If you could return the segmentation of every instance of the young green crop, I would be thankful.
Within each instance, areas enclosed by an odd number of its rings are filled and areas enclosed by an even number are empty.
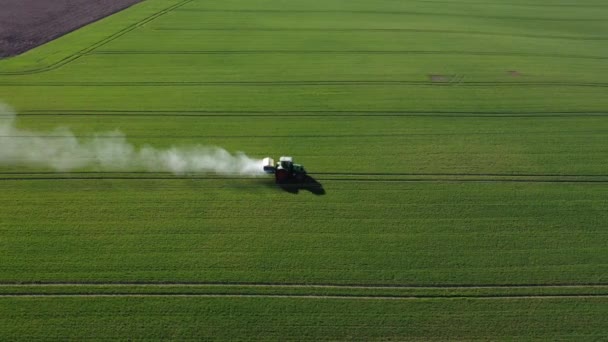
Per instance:
[[[443,340],[450,339],[606,339],[605,302],[608,266],[608,162],[608,81],[607,6],[599,0],[510,2],[320,0],[300,1],[254,0],[149,0],[15,58],[0,60],[0,101],[17,108],[17,128],[49,136],[56,126],[69,127],[82,142],[109,131],[120,130],[136,148],[204,145],[242,151],[255,158],[292,155],[320,185],[314,189],[278,188],[271,177],[223,177],[195,172],[181,176],[138,169],[107,173],[90,167],[66,174],[30,165],[0,164],[0,339],[179,339]]]
[[[0,335],[3,339],[49,340],[64,339],[129,339],[135,336],[142,339],[185,340],[351,340],[459,340],[480,339],[489,340],[556,339],[587,340],[604,339],[606,322],[605,307],[608,303],[605,298],[555,299],[529,298],[525,299],[371,300],[312,298],[252,298],[230,297],[201,298],[197,297],[60,297],[0,298],[0,308],[2,327]]]

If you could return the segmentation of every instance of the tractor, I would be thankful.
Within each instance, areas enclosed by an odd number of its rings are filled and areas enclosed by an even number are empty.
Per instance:
[[[279,184],[292,183],[303,183],[306,179],[306,171],[302,165],[293,163],[293,158],[288,156],[282,156],[276,165],[273,158],[269,157],[263,159],[263,169],[266,174],[275,174],[275,182]]]

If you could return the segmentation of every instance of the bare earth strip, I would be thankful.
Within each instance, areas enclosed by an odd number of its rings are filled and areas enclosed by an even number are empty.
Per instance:
[[[122,10],[142,0],[55,0],[51,1],[45,0],[3,0],[0,15],[0,57],[14,56],[50,41],[90,23]]]

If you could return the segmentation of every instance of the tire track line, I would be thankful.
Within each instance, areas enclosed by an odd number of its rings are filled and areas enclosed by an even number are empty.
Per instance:
[[[329,181],[345,183],[560,183],[596,185],[604,185],[608,184],[608,180],[550,180],[528,179],[456,179],[444,178],[406,179],[373,179],[323,178],[319,177],[314,179],[318,181]],[[175,176],[173,177],[16,177],[0,178],[0,182],[37,181],[77,181],[104,180],[113,181],[117,180],[128,181],[154,181],[158,180],[167,181],[192,180],[212,181],[223,180],[227,181],[232,180],[246,180],[243,178],[233,178],[228,176],[222,179],[218,178],[194,177]],[[248,188],[255,188],[258,186],[252,185]],[[254,180],[253,176],[247,180]],[[322,186],[310,186],[317,188]],[[247,188],[243,186],[240,188]]]
[[[414,172],[330,172],[315,172],[314,175],[319,176],[368,176],[387,177],[410,176],[442,176],[465,177],[608,177],[608,174],[592,174],[588,173],[582,174],[560,173],[456,173],[442,172],[436,173]],[[160,176],[173,174],[169,172],[155,171],[78,171],[68,173],[72,175],[78,174],[81,175],[102,175],[106,174],[115,175],[153,175]],[[8,171],[0,171],[0,175],[5,174],[26,175],[24,174],[35,175],[39,175],[62,174],[52,171],[26,171],[22,172]],[[208,175],[205,173],[201,173],[193,172],[189,175]],[[243,179],[251,179],[244,176]]]
[[[545,136],[584,135],[608,134],[608,130],[580,131],[572,130],[574,131],[540,131],[518,132],[473,132],[451,133],[416,133],[356,134],[304,134],[282,135],[143,135],[129,134],[128,139],[202,139],[206,138],[221,139],[242,139],[247,138],[256,139],[260,138],[265,139],[308,138],[326,138],[330,139],[337,138],[383,138],[390,137],[399,138],[416,137],[459,136],[507,136],[511,135],[520,136],[543,134]],[[0,139],[26,139],[34,137],[40,138],[59,139],[71,138],[88,139],[123,139],[123,136],[115,135],[15,135],[0,135]]]
[[[27,288],[29,292],[0,293],[0,297],[236,297],[251,298],[258,297],[267,298],[342,299],[414,300],[427,299],[521,299],[540,298],[544,299],[567,298],[608,298],[608,293],[565,293],[529,294],[525,293],[517,294],[484,293],[460,294],[453,293],[437,294],[413,294],[409,293],[397,294],[338,293],[329,294],[307,293],[280,293],[196,292],[191,291],[207,288],[223,288],[243,291],[247,289],[306,290],[332,289],[337,290],[445,290],[449,291],[464,290],[504,290],[523,289],[532,290],[571,289],[608,290],[608,284],[581,284],[485,285],[383,285],[327,284],[293,284],[271,283],[225,283],[163,282],[154,283],[148,282],[50,282],[46,283],[0,283],[0,292],[3,288]],[[32,288],[57,288],[64,291],[71,291],[81,287],[92,287],[85,292],[43,293],[32,292]],[[158,289],[182,288],[177,292],[142,292],[144,288]],[[109,293],[95,292],[114,288],[118,291]],[[120,292],[122,288],[133,288],[128,292]]]
[[[242,54],[244,55],[251,54],[345,54],[366,55],[364,54],[385,55],[452,55],[475,56],[497,56],[536,57],[604,60],[608,59],[608,56],[592,56],[584,55],[531,53],[515,52],[468,51],[443,51],[421,50],[99,50],[89,53],[92,55],[187,55],[233,55]]]
[[[453,5],[458,4],[467,4],[488,5],[492,6],[525,7],[538,7],[542,8],[549,7],[563,7],[567,8],[571,7],[584,8],[604,8],[608,7],[607,5],[593,4],[566,3],[560,4],[559,3],[553,4],[548,4],[544,3],[540,4],[528,3],[513,3],[511,2],[502,4],[493,2],[481,1],[465,1],[459,0],[458,2],[441,0],[412,0],[413,2],[424,3],[440,3]]]
[[[467,183],[570,183],[593,184],[608,184],[608,175],[602,175],[542,174],[526,174],[472,173],[468,174],[462,173],[456,174],[444,173],[354,173],[320,172],[309,174],[315,179],[321,181],[350,182],[400,183],[426,182]],[[213,174],[191,173],[184,175],[174,175],[170,173],[137,171],[138,172],[122,172],[118,171],[100,172],[90,172],[59,173],[47,172],[0,172],[0,181],[75,181],[98,180],[129,180],[136,181],[159,180],[172,180],[176,181],[183,180],[220,181],[245,181],[267,180],[263,177],[245,177],[237,175],[218,176]]]
[[[0,294],[0,298],[34,298],[39,297],[56,298],[75,297],[80,298],[93,297],[109,297],[179,297],[192,298],[196,297],[207,298],[275,298],[298,299],[331,299],[354,300],[404,300],[453,299],[505,300],[526,299],[562,299],[566,298],[577,299],[604,298],[608,298],[608,295],[602,294],[568,295],[482,295],[479,296],[471,295],[437,296],[379,296],[367,295],[360,296],[354,295],[310,295],[302,294],[298,295],[282,294],[214,294],[158,293],[154,294],[150,293],[124,293],[104,294],[82,293],[72,293],[70,294]]]
[[[206,287],[249,287],[256,288],[260,287],[279,288],[308,288],[331,289],[364,289],[375,290],[398,289],[432,289],[451,290],[474,289],[509,289],[576,288],[599,288],[608,289],[608,283],[582,283],[544,284],[470,284],[422,285],[408,284],[397,285],[391,284],[354,284],[350,283],[342,284],[318,283],[279,283],[247,282],[140,282],[60,282],[4,282],[0,283],[0,287],[43,287],[66,286],[79,287],[77,286],[124,287],[131,286],[154,287],[173,287],[177,286]]]
[[[547,117],[608,117],[608,109],[601,111],[523,112],[498,111],[494,112],[486,111],[403,111],[388,110],[384,111],[372,110],[288,110],[250,110],[246,111],[232,110],[136,110],[88,109],[84,108],[76,110],[69,109],[47,110],[28,110],[20,112],[18,116],[81,116],[112,117],[180,117],[184,118],[191,117],[218,117],[231,118],[254,117],[380,117],[442,117],[451,118],[463,117],[486,118],[524,118]],[[12,118],[12,116],[0,115],[0,119],[6,117]]]
[[[578,22],[605,22],[604,18],[574,18],[568,17],[558,18],[538,17],[500,16],[492,15],[456,13],[423,12],[419,11],[393,11],[371,10],[306,10],[281,9],[217,9],[195,8],[178,9],[178,12],[194,12],[217,13],[249,13],[256,14],[265,13],[288,14],[367,14],[390,15],[404,15],[402,16],[413,15],[447,17],[454,17],[509,20],[536,21]]]
[[[154,31],[211,31],[228,32],[233,31],[256,32],[369,32],[424,33],[455,34],[473,35],[498,36],[528,38],[551,39],[573,40],[580,41],[599,41],[608,40],[608,37],[598,36],[569,36],[547,35],[521,34],[512,33],[490,32],[477,31],[457,30],[418,29],[412,28],[319,28],[315,28],[311,27],[307,28],[271,27],[266,28],[246,27],[212,28],[214,27],[156,27],[150,29]]]
[[[464,81],[455,83],[449,82],[417,81],[407,81],[403,80],[387,81],[370,81],[366,80],[336,81],[330,80],[328,81],[209,81],[203,82],[197,81],[189,82],[185,81],[143,82],[131,82],[127,81],[123,82],[35,82],[37,83],[8,82],[0,83],[0,86],[23,87],[34,87],[38,86],[43,87],[217,87],[221,86],[226,87],[299,87],[322,86],[346,86],[350,87],[359,86],[414,86],[461,87],[538,87],[594,87],[603,88],[608,87],[608,83],[596,82],[536,82],[532,81],[526,82],[486,82]]]

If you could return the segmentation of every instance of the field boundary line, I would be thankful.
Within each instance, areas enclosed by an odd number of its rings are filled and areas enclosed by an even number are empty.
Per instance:
[[[70,63],[88,54],[94,50],[128,33],[156,19],[161,16],[195,0],[183,0],[178,3],[154,13],[153,14],[114,33],[109,36],[66,57],[58,61],[45,66],[32,69],[10,72],[0,72],[0,76],[5,75],[27,75],[41,73],[57,69],[58,68]]]

